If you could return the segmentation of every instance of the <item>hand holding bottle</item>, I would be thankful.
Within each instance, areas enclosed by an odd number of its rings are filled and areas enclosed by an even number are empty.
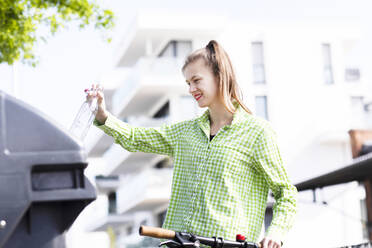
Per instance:
[[[97,99],[97,106],[98,104],[97,112],[95,116],[96,119],[99,123],[104,124],[106,120],[108,115],[107,114],[104,98],[103,87],[98,84],[92,84],[92,88],[88,90],[86,90],[87,96],[86,96],[88,101],[94,98],[95,96]]]
[[[78,113],[75,118],[70,128],[70,133],[81,140],[84,140],[85,136],[87,135],[88,131],[94,120],[96,118],[98,122],[104,124],[107,118],[107,112],[106,114],[104,99],[102,90],[104,89],[98,85],[92,85],[91,89],[85,89],[86,96],[86,100],[81,106]]]

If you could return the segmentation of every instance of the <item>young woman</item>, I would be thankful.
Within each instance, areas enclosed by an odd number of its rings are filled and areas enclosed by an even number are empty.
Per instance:
[[[200,107],[208,107],[203,115],[194,119],[155,128],[134,127],[119,120],[106,111],[102,91],[97,92],[99,108],[94,124],[114,138],[115,142],[127,150],[133,152],[139,151],[173,156],[174,166],[171,197],[163,228],[179,231],[187,231],[198,235],[210,237],[214,236],[234,240],[236,234],[243,234],[248,241],[258,242],[259,237],[264,218],[269,189],[273,192],[276,201],[273,207],[273,218],[264,238],[260,242],[263,248],[279,248],[294,220],[297,203],[297,190],[290,182],[284,167],[279,149],[277,145],[276,134],[269,122],[253,115],[243,103],[231,62],[227,54],[217,42],[212,39],[206,47],[195,51],[187,57],[182,70],[191,94]]]

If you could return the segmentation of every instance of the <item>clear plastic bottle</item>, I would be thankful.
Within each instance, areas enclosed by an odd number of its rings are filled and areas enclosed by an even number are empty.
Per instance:
[[[84,140],[89,130],[89,129],[93,122],[98,109],[97,98],[98,97],[92,97],[92,98],[88,100],[88,99],[81,105],[80,109],[73,122],[70,128],[70,131],[73,135],[81,140]],[[84,92],[88,94],[89,90],[87,88]]]

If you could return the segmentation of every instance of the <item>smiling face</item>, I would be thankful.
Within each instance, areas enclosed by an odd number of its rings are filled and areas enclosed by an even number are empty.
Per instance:
[[[189,92],[198,103],[199,107],[203,108],[204,107],[209,107],[214,104],[221,102],[221,97],[219,97],[218,84],[217,80],[213,74],[212,70],[206,65],[203,59],[199,59],[187,65],[187,66],[183,71],[184,76],[186,80],[186,82],[189,86]]]

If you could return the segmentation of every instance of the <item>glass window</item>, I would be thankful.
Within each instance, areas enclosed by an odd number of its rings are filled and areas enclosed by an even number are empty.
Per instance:
[[[166,46],[160,53],[158,57],[171,57],[184,58],[189,54],[191,53],[192,49],[192,42],[190,41],[181,41],[171,40]]]
[[[164,211],[159,213],[158,216],[158,221],[160,228],[164,222],[166,216],[167,210]]]
[[[324,82],[327,84],[333,84],[334,82],[333,78],[333,74],[331,58],[331,48],[330,44],[324,44],[322,45],[323,61],[324,66],[323,70]]]
[[[364,112],[364,97],[362,96],[352,96],[351,99],[351,103],[352,111],[354,114],[359,113],[360,113]]]
[[[192,42],[190,41],[177,41],[176,46],[176,57],[183,59],[187,57],[192,51]]]
[[[117,211],[116,196],[116,192],[110,192],[108,195],[108,199],[109,203],[108,208],[109,206],[109,214],[115,214]]]
[[[261,42],[253,42],[252,45],[252,55],[253,75],[253,82],[259,84],[264,84],[266,79],[265,78],[264,58],[263,47],[263,43]]]
[[[173,163],[172,159],[171,159],[168,157],[166,157],[166,158],[162,160],[155,164],[154,168],[158,169],[167,168],[173,168]]]
[[[267,101],[267,96],[256,96],[255,99],[255,105],[256,115],[257,115],[267,120],[268,120],[268,116]]]
[[[128,226],[127,229],[127,234],[129,235],[133,233],[133,226]]]
[[[170,41],[162,51],[160,52],[159,57],[175,57],[176,52],[175,51],[175,46],[176,48],[175,41]]]
[[[169,109],[170,111],[169,101],[167,101],[154,115],[153,117],[156,118],[161,118],[169,116]]]
[[[362,221],[361,220],[362,226],[362,230],[364,240],[369,238],[368,231],[368,224],[367,226],[368,220],[366,203],[366,199],[361,199],[360,202],[361,217]]]
[[[365,119],[366,115],[365,114],[364,101],[364,97],[362,96],[352,96],[350,100],[351,100],[351,118],[352,118],[351,122],[351,126],[354,128],[362,128],[365,124]]]
[[[350,82],[354,82],[359,81],[360,77],[360,70],[357,68],[346,68],[345,71],[345,81]]]

